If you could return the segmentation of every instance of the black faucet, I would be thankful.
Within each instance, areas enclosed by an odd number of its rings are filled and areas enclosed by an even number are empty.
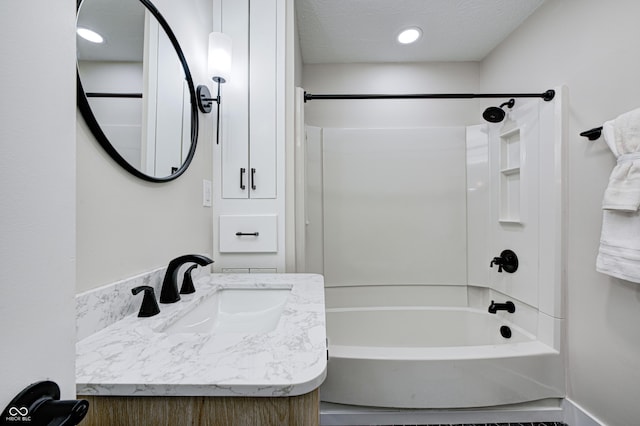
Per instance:
[[[514,313],[515,311],[515,306],[513,302],[509,301],[505,303],[496,303],[492,300],[488,310],[489,313],[495,314],[500,310],[504,310],[510,313]]]
[[[501,273],[504,271],[510,273],[514,273],[518,268],[518,259],[516,254],[512,251],[507,249],[501,252],[500,256],[494,258],[490,263],[490,267],[493,268],[494,265],[498,265],[498,272]]]
[[[160,297],[160,303],[173,303],[179,301],[180,299],[177,282],[178,270],[183,264],[193,262],[201,266],[205,266],[213,263],[213,260],[203,255],[191,254],[187,254],[176,258],[170,261],[162,285]]]
[[[150,286],[139,286],[132,289],[131,291],[133,295],[137,295],[139,292],[144,291],[143,299],[140,310],[139,309],[138,317],[150,317],[158,314],[160,310],[156,301],[155,295],[154,288]]]

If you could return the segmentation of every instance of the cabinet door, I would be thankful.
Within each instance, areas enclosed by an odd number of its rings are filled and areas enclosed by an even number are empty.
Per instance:
[[[222,116],[221,123],[222,145],[221,149],[222,161],[222,198],[276,198],[276,180],[277,100],[277,4],[276,0],[249,1],[245,0],[226,0],[223,5],[222,28],[233,39],[232,66],[230,81],[222,86]]]
[[[249,147],[249,23],[247,17],[249,13],[249,0],[230,0],[224,2],[222,9],[222,31],[232,38],[232,64],[229,81],[221,85],[221,104],[220,143],[222,175],[222,198],[247,198],[249,193],[247,182]],[[241,177],[241,169],[245,171]]]
[[[249,138],[250,144],[249,148],[250,156],[249,162],[250,198],[276,198],[276,167],[277,95],[276,91],[277,81],[277,53],[276,49],[277,33],[277,5],[276,0],[261,0],[250,2],[250,32],[249,39],[250,53],[249,76],[249,111],[250,123]]]

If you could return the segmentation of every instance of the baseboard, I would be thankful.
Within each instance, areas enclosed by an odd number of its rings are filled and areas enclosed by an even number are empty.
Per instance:
[[[425,410],[390,409],[354,406],[321,402],[320,420],[321,426],[374,425],[407,424],[448,424],[493,423],[540,422],[562,422],[569,426],[605,426],[607,425],[571,400],[566,398],[561,400],[553,399],[538,401],[532,403],[476,409],[440,410],[433,409]]]
[[[563,400],[562,407],[564,414],[564,422],[570,426],[606,426],[605,424],[586,411],[586,410],[574,402],[567,398]]]
[[[547,399],[531,403],[485,408],[445,410],[433,409],[391,409],[354,406],[321,402],[320,425],[325,426],[366,425],[439,424],[467,424],[551,422],[562,422],[564,414],[561,399]]]

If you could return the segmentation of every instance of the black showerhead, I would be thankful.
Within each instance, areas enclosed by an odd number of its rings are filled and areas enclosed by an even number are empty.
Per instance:
[[[505,115],[505,114],[504,110],[498,107],[490,107],[485,110],[483,114],[483,118],[487,121],[492,123],[496,123],[500,122],[504,119]]]
[[[513,107],[515,103],[515,99],[510,99],[509,101],[502,104],[498,107],[490,107],[485,110],[483,114],[483,118],[487,121],[493,123],[497,123],[502,121],[505,117],[505,112],[502,108],[506,105],[509,109]]]

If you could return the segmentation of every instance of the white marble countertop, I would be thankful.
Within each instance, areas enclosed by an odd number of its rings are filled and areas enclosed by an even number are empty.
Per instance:
[[[182,300],[172,304],[159,304],[161,311],[158,315],[148,318],[140,318],[133,314],[79,341],[76,346],[76,386],[78,395],[179,396],[261,396],[274,397],[302,395],[318,388],[325,378],[327,365],[325,311],[323,277],[315,274],[212,274],[195,281],[196,293],[182,296]],[[192,309],[213,293],[224,287],[241,288],[265,287],[272,284],[291,284],[292,288],[279,321],[275,329],[265,333],[252,334],[220,333],[181,333],[169,334],[159,331]]]

